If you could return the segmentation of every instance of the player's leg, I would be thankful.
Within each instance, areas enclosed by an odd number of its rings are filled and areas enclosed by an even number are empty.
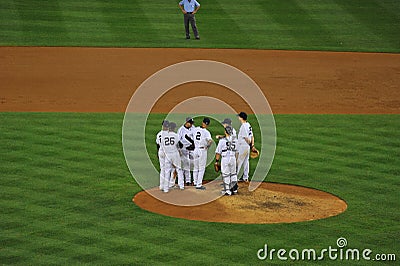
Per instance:
[[[165,156],[165,164],[164,169],[165,169],[164,173],[164,177],[162,185],[162,191],[167,192],[169,191],[169,181],[171,174],[171,172],[173,168],[172,159],[169,154]]]
[[[238,149],[239,153],[237,163],[237,170],[236,172],[238,176],[240,172],[243,165],[243,179],[241,178],[238,180],[243,181],[245,178],[244,174],[245,170],[245,166],[246,158],[249,158],[249,147],[246,145],[239,145],[239,147]],[[248,177],[248,171],[247,173],[247,179]]]
[[[159,185],[159,189],[162,190],[163,188],[164,177],[165,171],[165,153],[160,150],[159,149],[158,155],[160,168],[160,172],[159,176],[160,180]]]
[[[171,174],[169,182],[170,188],[174,187],[175,183],[176,183],[177,171],[175,168],[171,171]]]
[[[238,175],[242,167],[244,160],[245,156],[244,155],[244,151],[245,151],[241,145],[239,145],[238,148],[238,157],[236,167],[236,172]]]
[[[234,160],[233,159],[232,163],[230,171],[231,171],[231,190],[233,194],[239,193],[238,192],[238,180],[236,170],[236,161]]]
[[[177,153],[175,153],[174,157],[173,161],[174,160],[173,164],[176,170],[177,174],[178,181],[178,185],[180,189],[184,189],[184,179],[183,172],[181,164],[181,158],[179,154]]]
[[[199,169],[200,163],[199,165],[200,157],[200,153],[199,149],[195,149],[193,153],[194,158],[193,161],[193,182],[196,187],[198,183]]]
[[[197,183],[196,187],[202,187],[204,175],[205,174],[205,170],[207,161],[207,151],[206,149],[202,149],[201,151],[200,149],[200,155],[198,159],[199,163],[199,167],[198,174]]]
[[[193,13],[190,17],[190,22],[194,35],[196,39],[199,39],[199,35],[197,27],[195,17]]]
[[[247,151],[246,156],[243,163],[243,179],[246,183],[249,179],[249,151]]]
[[[188,161],[187,169],[185,173],[185,179],[186,185],[191,185],[192,183],[191,172],[193,169],[193,151],[188,151],[187,154],[187,163]]]
[[[230,195],[232,194],[230,190],[230,176],[229,169],[228,165],[229,161],[227,162],[228,161],[224,158],[222,158],[221,163],[221,173],[223,181],[223,188],[222,193],[225,195]]]
[[[185,179],[185,183],[186,182],[190,183],[191,182],[190,173],[190,166],[189,155],[189,151],[185,149],[182,149],[181,156],[182,167],[183,175]]]
[[[188,39],[190,39],[189,24],[189,14],[184,14],[184,22],[186,37]]]

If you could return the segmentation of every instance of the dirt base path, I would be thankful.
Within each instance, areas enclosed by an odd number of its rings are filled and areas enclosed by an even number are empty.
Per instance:
[[[217,222],[253,224],[276,223],[286,223],[315,220],[338,215],[346,210],[347,204],[342,200],[328,193],[308,188],[296,186],[271,183],[262,183],[257,190],[253,192],[249,192],[246,187],[245,183],[240,183],[239,195],[221,197],[216,200],[206,204],[197,206],[185,207],[168,204],[155,198],[144,191],[136,194],[133,200],[138,206],[149,211],[169,216],[194,220]],[[176,197],[183,192],[178,189],[165,194],[159,192],[158,198],[168,201],[168,197]],[[193,187],[185,188],[186,197],[197,192]],[[209,193],[206,190],[198,193]]]
[[[0,47],[0,111],[61,111],[84,112],[124,112],[130,98],[135,90],[144,80],[157,71],[172,64],[188,60],[203,59],[220,61],[234,66],[245,72],[261,87],[275,113],[400,113],[400,54],[319,52],[247,50],[219,49],[124,49],[102,48],[50,48],[20,47]],[[220,96],[222,88],[212,84],[202,83],[195,83],[175,88],[154,107],[153,112],[167,112],[175,105],[188,97],[197,95]],[[229,102],[237,110],[249,111],[245,103],[231,95]]]

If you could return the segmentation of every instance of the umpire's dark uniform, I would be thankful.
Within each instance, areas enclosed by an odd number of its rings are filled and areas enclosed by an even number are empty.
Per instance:
[[[186,34],[186,39],[190,39],[189,25],[189,21],[190,23],[194,34],[196,39],[198,40],[200,39],[197,27],[196,25],[195,14],[198,10],[200,7],[200,3],[199,3],[195,0],[184,0],[180,1],[179,6],[184,14],[184,22]]]

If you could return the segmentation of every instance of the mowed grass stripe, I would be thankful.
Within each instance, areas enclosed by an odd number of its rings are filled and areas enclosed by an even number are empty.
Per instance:
[[[162,261],[169,265],[177,261],[184,263],[202,262],[208,265],[224,261],[252,264],[260,263],[254,253],[266,243],[274,247],[305,248],[324,248],[335,243],[338,236],[345,236],[353,247],[370,247],[383,252],[397,250],[398,222],[398,177],[394,174],[399,172],[397,133],[400,127],[398,115],[276,115],[278,142],[276,156],[267,181],[296,184],[322,189],[340,196],[349,203],[348,211],[338,216],[318,221],[292,224],[262,225],[243,225],[210,223],[182,220],[150,213],[139,208],[132,203],[131,199],[140,189],[131,177],[124,160],[121,141],[122,114],[36,113],[0,113],[1,125],[0,151],[1,157],[0,202],[2,212],[0,240],[3,248],[0,252],[0,260],[5,263],[36,264],[45,264],[49,262],[68,264],[84,263],[107,264],[158,264]],[[158,166],[154,141],[164,115],[150,115],[146,133],[147,146],[156,167]],[[213,169],[207,169],[207,179],[214,175]],[[218,125],[213,125],[212,131],[218,132]]]
[[[177,6],[177,1],[149,2],[144,0],[90,1],[39,1],[3,0],[0,12],[0,45],[31,46],[94,46],[117,47],[170,47],[287,49],[350,51],[367,51],[400,52],[400,45],[396,37],[400,35],[399,19],[400,7],[396,0],[376,1],[372,0],[356,1],[337,0],[333,1],[324,0],[320,1],[314,0],[302,1],[294,0],[286,1],[258,0],[249,2],[237,0],[226,1],[217,0],[212,3],[203,2],[197,18],[202,41],[185,41],[184,36],[183,16]]]

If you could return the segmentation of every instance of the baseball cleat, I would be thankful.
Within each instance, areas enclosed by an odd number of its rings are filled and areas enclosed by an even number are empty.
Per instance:
[[[206,190],[206,187],[204,186],[199,186],[201,187],[196,187],[196,189],[201,190]]]
[[[190,186],[192,184],[190,182],[186,182],[186,186]]]
[[[242,176],[241,178],[239,178],[238,182],[244,182],[244,180]]]
[[[180,187],[180,190],[184,190],[184,187]]]

